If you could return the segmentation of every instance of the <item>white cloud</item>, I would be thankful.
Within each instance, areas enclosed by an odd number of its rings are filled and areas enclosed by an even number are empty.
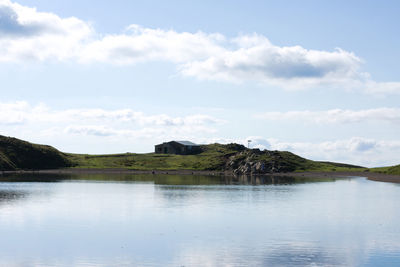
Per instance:
[[[117,109],[113,110],[97,109],[53,109],[44,104],[33,105],[25,101],[0,102],[0,117],[1,135],[8,135],[33,142],[50,144],[64,151],[87,153],[117,153],[123,151],[148,152],[151,145],[169,140],[186,140],[199,141],[204,137],[215,135],[220,127],[225,121],[206,114],[190,114],[186,116],[172,116],[165,114],[148,114],[130,109]]]
[[[171,116],[164,114],[149,115],[130,109],[104,110],[105,109],[73,109],[55,110],[48,107],[44,104],[32,105],[24,101],[17,101],[19,102],[0,103],[0,127],[2,124],[2,134],[7,134],[32,141],[33,136],[41,136],[38,142],[43,142],[44,139],[53,139],[61,142],[74,138],[83,138],[80,142],[84,142],[88,138],[96,137],[97,142],[108,142],[125,143],[121,140],[130,140],[130,142],[138,142],[138,140],[147,140],[153,142],[158,142],[177,139],[186,140],[198,140],[199,137],[208,136],[217,132],[217,126],[225,123],[225,121],[205,114],[197,114],[185,116]]]
[[[162,126],[173,126],[196,125],[203,125],[208,124],[210,125],[215,124],[224,123],[224,121],[211,116],[205,115],[200,114],[183,117],[171,117],[163,114],[159,115],[151,116],[144,116],[143,114],[139,114],[136,119],[139,123],[144,124],[150,124]]]
[[[223,120],[208,115],[198,114],[179,117],[172,117],[165,114],[149,115],[130,109],[109,110],[101,109],[76,109],[54,110],[50,109],[44,104],[32,105],[25,101],[18,101],[16,102],[0,102],[0,124],[12,124],[35,123],[42,122],[55,123],[60,122],[67,123],[76,122],[87,123],[126,123],[130,123],[131,125],[146,126],[165,126],[178,127],[185,126],[189,127],[196,126],[207,126],[224,123]]]
[[[16,101],[18,102],[0,103],[0,124],[10,125],[15,124],[21,124],[25,122],[26,122],[26,109],[30,107],[29,106],[27,102],[21,101]]]
[[[69,135],[84,136],[91,136],[103,138],[104,137],[117,138],[127,138],[132,140],[145,139],[156,141],[175,140],[198,140],[198,134],[212,134],[216,133],[216,130],[212,128],[203,126],[192,126],[167,128],[153,127],[146,127],[132,130],[121,127],[114,127],[102,125],[69,125],[63,129],[57,128],[45,132],[45,135],[50,136],[56,135],[62,132]]]
[[[400,141],[396,140],[388,141],[371,139],[359,137],[353,137],[348,139],[327,141],[318,143],[308,142],[284,142],[277,140],[270,140],[272,149],[281,150],[287,150],[295,153],[307,158],[318,160],[342,162],[355,164],[370,167],[399,164],[397,157],[398,153],[400,153]]]
[[[160,60],[177,63],[180,73],[187,76],[192,76],[200,79],[219,80],[232,82],[253,81],[282,85],[286,87],[313,86],[321,84],[336,84],[347,82],[351,79],[360,79],[366,76],[358,71],[361,60],[352,53],[340,49],[330,52],[326,51],[308,50],[299,46],[287,47],[280,47],[272,45],[266,37],[258,35],[245,35],[229,40],[220,34],[190,33],[185,32],[181,33],[172,30],[150,29],[135,25],[128,27],[131,31],[124,34],[106,36],[85,46],[80,56],[80,62],[105,62],[117,64],[130,64],[149,61]]]
[[[379,82],[371,81],[371,80],[366,83],[365,87],[365,91],[372,94],[384,95],[385,94],[400,94],[400,82]]]
[[[264,138],[260,136],[250,136],[246,138],[247,140],[246,139],[247,145],[249,140],[251,141],[250,144],[251,148],[258,148],[261,150],[267,149],[268,151],[271,147],[271,145],[269,141]]]
[[[175,63],[181,75],[210,80],[220,80],[230,82],[244,82],[248,81],[277,86],[286,89],[299,89],[317,87],[329,87],[353,89],[360,89],[365,92],[376,94],[400,94],[400,82],[376,82],[370,79],[369,74],[360,71],[362,60],[353,53],[339,48],[333,51],[313,50],[297,46],[275,46],[264,36],[256,34],[240,36],[230,39],[218,33],[190,32],[177,32],[173,30],[154,29],[133,25],[129,26],[124,33],[103,35],[95,32],[89,23],[74,17],[62,18],[53,13],[43,12],[5,0],[0,0],[0,62],[70,61],[89,64],[98,62],[123,65],[152,61],[165,61]]]
[[[276,112],[267,112],[255,115],[256,118],[267,120],[275,120],[280,121],[285,120],[300,121],[316,123],[320,124],[343,123],[358,123],[375,121],[377,122],[384,121],[399,125],[400,119],[400,108],[377,108],[375,109],[355,110],[351,110],[335,109],[323,111],[298,111]]]
[[[396,140],[388,141],[357,137],[352,137],[352,138],[341,140],[335,140],[316,143],[310,142],[284,142],[277,140],[270,140],[272,149],[281,150],[287,150],[295,153],[307,158],[318,160],[331,161],[349,163],[370,167],[399,164],[396,156],[400,151],[400,141]]]
[[[55,60],[67,60],[76,57],[82,46],[95,32],[88,23],[73,17],[67,18],[61,18],[55,14],[43,12],[39,12],[35,9],[20,5],[7,0],[1,0],[0,5],[0,62],[24,62],[28,60],[32,61]]]
[[[310,151],[316,150],[322,153],[334,153],[343,152],[347,153],[360,152],[366,152],[371,151],[380,147],[384,147],[386,143],[379,142],[373,139],[369,139],[357,137],[351,137],[353,138],[343,140],[327,141],[319,143],[305,142],[285,142],[279,141],[274,139],[270,140],[272,149],[281,150],[302,150],[306,153],[313,153]]]
[[[80,135],[84,134],[85,135],[104,136],[108,136],[115,135],[119,132],[110,128],[104,126],[94,125],[78,125],[76,126],[69,126],[65,128],[65,132],[71,134],[76,134]]]
[[[363,78],[363,74],[358,71],[361,60],[352,53],[339,49],[331,52],[314,50],[308,50],[300,46],[286,47],[273,46],[267,38],[260,36],[242,36],[239,38],[235,38],[235,42],[240,45],[237,49],[232,51],[226,50],[225,53],[216,54],[205,60],[190,62],[183,67],[182,72],[186,75],[198,77],[204,79],[234,81],[256,81],[281,85],[285,82],[285,87],[302,86],[313,86],[323,84],[339,83],[354,79],[359,79]]]
[[[203,59],[207,58],[211,55],[220,53],[226,50],[220,44],[225,38],[219,34],[206,34],[201,32],[193,33],[183,32],[182,34],[172,30],[150,29],[135,25],[128,26],[128,32],[124,34],[114,35],[108,35],[85,46],[80,56],[81,62],[105,62],[119,64],[130,64],[152,60],[163,60],[175,63],[183,63],[198,59]]]

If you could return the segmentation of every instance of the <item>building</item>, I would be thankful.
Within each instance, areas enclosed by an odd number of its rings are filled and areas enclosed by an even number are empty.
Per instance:
[[[175,154],[184,155],[197,154],[201,152],[201,147],[198,145],[189,141],[171,141],[169,142],[165,142],[161,144],[155,145],[155,153],[162,154]]]

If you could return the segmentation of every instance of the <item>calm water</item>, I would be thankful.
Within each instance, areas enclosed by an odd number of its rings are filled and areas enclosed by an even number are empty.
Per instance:
[[[119,175],[45,176],[29,176],[0,178],[0,266],[400,266],[400,186],[396,184],[373,182],[358,178],[321,182],[317,179],[310,183],[296,182],[293,178],[281,179],[272,184],[270,178],[233,180],[229,178],[190,176],[135,176]]]

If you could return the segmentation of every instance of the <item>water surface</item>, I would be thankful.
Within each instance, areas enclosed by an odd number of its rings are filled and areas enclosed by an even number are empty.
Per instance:
[[[32,175],[0,177],[0,266],[7,266],[400,266],[400,223],[399,206],[400,188],[398,184],[374,182],[361,178],[333,180],[315,179],[308,182],[297,178],[248,178],[234,179],[230,177],[161,175]]]

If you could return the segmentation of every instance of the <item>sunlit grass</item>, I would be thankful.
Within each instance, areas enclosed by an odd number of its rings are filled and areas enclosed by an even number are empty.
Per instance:
[[[137,154],[131,153],[107,155],[95,155],[67,154],[75,168],[123,168],[135,170],[217,170],[222,171],[226,169],[225,165],[228,158],[239,151],[233,147],[228,145],[212,144],[203,147],[203,152],[196,155],[171,155],[150,153],[146,154]],[[282,165],[288,166],[288,169],[299,172],[302,171],[363,171],[367,168],[361,168],[356,166],[344,164],[327,162],[319,162],[305,159],[290,152],[280,151],[275,151],[271,153],[259,153],[254,155],[252,161],[277,161]],[[243,159],[246,157],[243,154]]]
[[[148,170],[182,170],[205,171],[220,171],[233,170],[226,166],[232,156],[236,161],[241,163],[245,160],[255,162],[272,162],[282,167],[283,165],[285,171],[302,172],[319,172],[368,171],[400,175],[400,165],[389,167],[374,168],[370,169],[346,164],[314,161],[306,159],[287,151],[268,151],[248,150],[243,146],[235,144],[222,145],[218,144],[202,145],[202,153],[195,155],[179,155],[157,154],[153,153],[141,154],[132,153],[101,155],[71,154],[63,153],[50,146],[33,144],[25,141],[14,138],[0,136],[0,170],[40,169],[61,168],[95,168],[102,169],[109,168],[113,169]]]
[[[376,172],[381,173],[395,175],[400,175],[400,165],[395,165],[397,166],[381,167],[377,168],[373,168],[369,169],[373,172]]]

